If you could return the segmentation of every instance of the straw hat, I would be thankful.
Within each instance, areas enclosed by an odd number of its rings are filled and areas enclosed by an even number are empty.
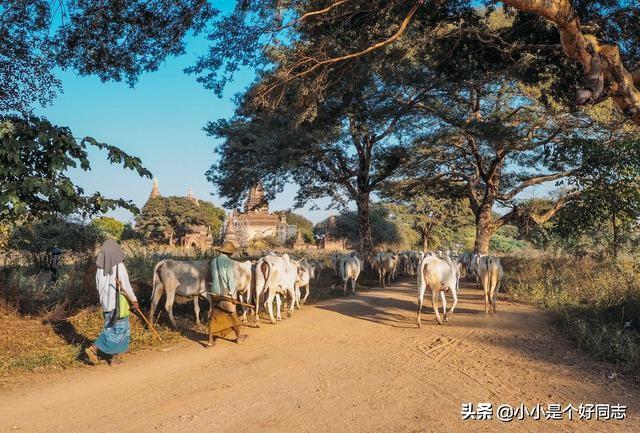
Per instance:
[[[222,246],[213,249],[217,251],[231,255],[232,254],[236,251],[236,247],[235,246],[232,242],[228,241],[225,241]]]

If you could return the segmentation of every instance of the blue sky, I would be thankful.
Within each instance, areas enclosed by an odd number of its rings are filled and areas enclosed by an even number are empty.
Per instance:
[[[191,39],[187,45],[187,54],[178,58],[169,58],[158,72],[144,74],[133,89],[125,83],[103,83],[96,77],[79,77],[72,70],[59,73],[64,89],[52,105],[38,111],[58,125],[69,126],[76,137],[91,136],[100,141],[115,145],[129,153],[141,157],[145,166],[158,178],[162,195],[185,195],[190,187],[199,198],[221,205],[223,200],[214,194],[214,187],[206,180],[205,175],[215,158],[214,149],[218,141],[206,135],[202,129],[208,121],[231,116],[234,108],[232,97],[251,83],[255,75],[249,71],[239,73],[234,82],[229,85],[223,98],[219,98],[196,82],[195,77],[184,74],[181,70],[193,62],[197,54],[204,52],[206,41]],[[91,151],[92,172],[71,171],[72,178],[89,193],[99,191],[109,197],[120,197],[132,200],[140,207],[147,200],[153,181],[138,177],[134,172],[109,165],[103,152]],[[297,187],[292,184],[271,203],[271,210],[291,208]],[[329,211],[311,211],[307,209],[298,211],[316,223],[329,215]],[[127,210],[118,210],[109,214],[123,220],[131,220],[132,216]],[[323,210],[329,202],[318,203]]]

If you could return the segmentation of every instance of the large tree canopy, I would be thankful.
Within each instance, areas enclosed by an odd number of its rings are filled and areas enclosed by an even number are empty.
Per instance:
[[[575,114],[569,106],[574,98],[566,89],[576,84],[575,68],[559,52],[562,47],[557,33],[547,22],[528,15],[473,7],[466,2],[447,2],[445,7],[427,12],[417,3],[374,2],[364,13],[351,11],[353,2],[336,2],[314,15],[305,15],[287,24],[279,14],[269,15],[274,5],[254,4],[264,14],[240,14],[254,31],[271,18],[271,31],[285,31],[290,37],[274,42],[263,58],[256,52],[251,65],[265,68],[257,83],[248,91],[233,123],[219,122],[210,126],[209,131],[224,138],[221,162],[210,171],[210,179],[220,186],[223,195],[238,197],[243,176],[252,182],[267,177],[278,183],[292,178],[302,186],[300,197],[307,199],[323,195],[346,197],[355,202],[362,221],[360,228],[361,248],[366,250],[371,238],[368,217],[369,195],[379,189],[381,183],[401,175],[422,188],[445,185],[445,193],[465,196],[476,218],[476,250],[487,254],[492,235],[508,222],[546,222],[575,197],[576,192],[559,198],[551,208],[526,215],[513,200],[529,187],[567,178],[576,165],[548,157],[573,137],[589,135],[594,113]],[[387,42],[354,56],[354,50],[370,41],[385,38]],[[221,62],[247,53],[229,53],[229,45],[218,46]],[[392,22],[407,12],[400,29],[407,38],[395,38]],[[510,205],[514,210],[496,219],[494,205]],[[206,78],[212,87],[226,77],[210,73]],[[218,36],[227,42],[239,28]],[[420,24],[411,29],[405,26],[408,19]],[[614,117],[609,107],[601,110]],[[406,145],[410,141],[417,143],[413,149]]]
[[[81,0],[0,0],[0,108],[0,113],[28,113],[35,104],[45,104],[51,101],[60,88],[60,83],[55,76],[53,67],[72,68],[82,75],[96,75],[103,80],[126,80],[132,85],[144,71],[155,71],[166,57],[185,53],[184,40],[189,31],[198,32],[217,14],[207,0],[159,0],[155,1],[133,0],[109,0],[97,2]]]
[[[624,0],[504,0],[506,20],[499,26],[492,25],[491,18],[500,3],[492,0],[477,2],[460,0],[370,1],[307,1],[264,2],[259,0],[247,0],[238,3],[232,14],[220,18],[209,36],[213,43],[209,51],[189,71],[199,74],[199,78],[206,86],[219,91],[238,67],[247,65],[265,71],[279,65],[279,72],[258,94],[266,105],[278,104],[281,95],[291,83],[302,78],[313,80],[318,96],[331,85],[331,77],[350,68],[354,59],[364,57],[395,43],[402,38],[423,40],[426,44],[445,49],[441,62],[444,69],[452,62],[456,64],[470,60],[480,73],[489,69],[497,69],[546,83],[559,95],[578,104],[594,104],[611,97],[627,116],[640,123],[640,70],[631,71],[640,59],[640,36],[636,30],[640,25],[640,5]],[[477,61],[480,50],[485,52],[487,61]],[[289,50],[286,56],[279,55],[283,46]]]
[[[26,111],[34,103],[50,101],[59,87],[52,67],[72,68],[84,75],[94,74],[105,80],[126,80],[133,84],[143,72],[156,70],[166,57],[185,53],[185,36],[204,33],[210,42],[209,48],[187,71],[198,75],[198,81],[219,93],[238,68],[249,67],[264,71],[283,65],[276,80],[265,87],[263,97],[276,102],[281,89],[302,76],[316,81],[319,93],[331,83],[331,75],[349,67],[353,59],[370,55],[403,39],[422,40],[429,45],[447,48],[445,59],[467,60],[468,55],[482,50],[488,60],[473,66],[504,68],[509,65],[512,72],[550,83],[556,91],[580,104],[592,104],[611,97],[630,119],[640,122],[640,70],[635,69],[640,59],[640,4],[627,0],[411,0],[291,0],[281,1],[241,0],[230,13],[222,13],[206,0],[185,0],[181,1],[107,0],[98,3],[84,0],[2,0],[0,4],[0,71],[0,111]],[[505,20],[499,26],[491,25],[491,17],[496,9],[504,9]],[[289,50],[284,58],[282,48]]]

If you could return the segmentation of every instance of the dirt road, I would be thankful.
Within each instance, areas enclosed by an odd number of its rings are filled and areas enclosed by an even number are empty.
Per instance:
[[[479,290],[464,287],[455,317],[444,326],[437,326],[427,304],[421,330],[415,327],[415,284],[407,280],[384,290],[373,290],[303,308],[276,326],[264,323],[260,329],[248,329],[250,337],[242,347],[222,340],[212,350],[205,350],[197,340],[205,340],[204,334],[192,336],[179,347],[129,356],[127,364],[112,368],[106,366],[26,376],[3,383],[0,389],[0,431],[37,432],[358,432],[473,432],[477,431],[550,432],[640,432],[638,391],[607,377],[609,368],[575,352],[575,345],[555,335],[548,318],[536,309],[500,301],[496,318],[485,316]],[[628,406],[625,421],[601,421],[567,420],[516,420],[511,422],[461,419],[461,407],[464,402],[521,405],[549,404],[620,403]]]

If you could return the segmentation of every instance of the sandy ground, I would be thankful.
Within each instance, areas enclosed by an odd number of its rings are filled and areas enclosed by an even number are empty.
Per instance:
[[[205,350],[200,342],[205,340],[205,334],[188,335],[180,346],[129,356],[126,364],[116,367],[102,366],[14,378],[0,383],[0,431],[16,432],[358,432],[470,432],[483,431],[546,432],[640,432],[640,402],[638,390],[624,385],[619,379],[609,379],[610,367],[577,352],[574,344],[556,336],[547,316],[531,307],[500,301],[497,317],[485,316],[480,291],[466,284],[454,318],[443,326],[438,326],[426,304],[422,330],[415,326],[415,283],[408,280],[387,288],[307,306],[276,326],[264,323],[260,329],[246,329],[250,337],[242,346],[220,340],[214,349]],[[463,402],[536,406],[549,404],[618,403],[628,406],[626,420],[604,421],[567,420],[515,420],[511,422],[460,419]]]

